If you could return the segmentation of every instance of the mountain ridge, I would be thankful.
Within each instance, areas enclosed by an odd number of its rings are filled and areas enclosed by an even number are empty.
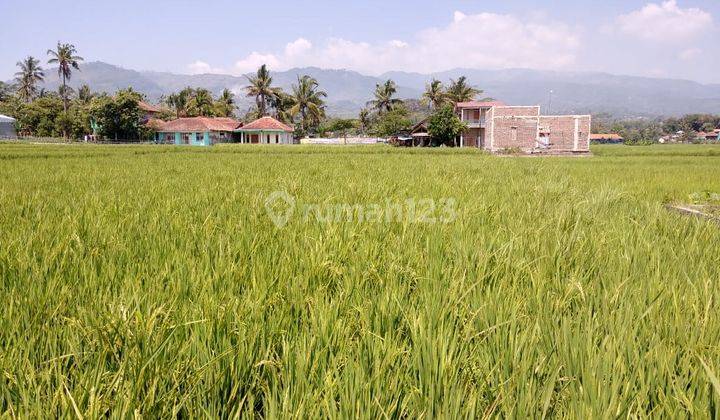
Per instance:
[[[484,90],[484,94],[510,104],[527,105],[542,105],[544,113],[604,113],[619,117],[641,117],[674,116],[690,113],[720,113],[720,84],[703,84],[688,80],[616,75],[602,72],[569,72],[523,69],[491,70],[460,68],[429,74],[400,71],[386,72],[378,76],[368,76],[352,70],[302,67],[272,72],[274,84],[289,91],[298,75],[307,74],[317,79],[322,90],[327,92],[328,115],[353,116],[371,99],[375,85],[391,77],[398,85],[398,97],[419,99],[425,86],[434,77],[446,83],[465,74],[469,83]],[[243,88],[247,83],[246,75],[204,74],[191,75],[166,72],[133,70],[99,61],[81,63],[81,71],[74,72],[69,84],[74,88],[86,83],[95,91],[111,93],[129,87],[147,95],[149,100],[156,102],[162,97],[188,86],[206,88],[216,95],[226,88],[235,92],[239,108],[243,110],[251,106],[252,100],[243,95]],[[56,69],[47,69],[44,88],[55,90],[60,84]]]

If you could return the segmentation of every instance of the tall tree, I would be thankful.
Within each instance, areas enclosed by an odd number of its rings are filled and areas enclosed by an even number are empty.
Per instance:
[[[428,122],[428,132],[434,141],[438,144],[456,145],[456,138],[467,128],[466,124],[462,122],[455,112],[452,104],[445,104],[430,116]]]
[[[222,117],[230,117],[234,116],[235,110],[235,103],[234,94],[228,89],[224,89],[221,94],[218,98],[215,104],[215,115]]]
[[[270,104],[275,110],[275,118],[285,123],[289,124],[293,124],[293,116],[291,111],[296,102],[293,96],[282,91],[283,90],[278,89],[276,93],[270,103]]]
[[[0,102],[2,102],[6,101],[10,98],[12,90],[12,86],[4,82],[0,81]]]
[[[198,116],[214,116],[214,104],[212,96],[209,90],[202,88],[197,88],[189,101],[188,107],[190,114]]]
[[[294,117],[300,114],[300,122],[302,130],[306,132],[312,127],[316,127],[325,116],[325,106],[323,98],[327,98],[327,93],[319,89],[319,84],[317,80],[307,75],[300,77],[298,75],[297,84],[292,86],[294,105],[290,110],[290,114]]]
[[[467,84],[467,79],[465,76],[461,76],[458,80],[452,80],[447,92],[447,96],[450,101],[454,103],[471,101],[472,100],[484,91],[475,88]]]
[[[77,90],[78,101],[83,104],[88,104],[92,99],[95,96],[91,90],[89,85],[85,84],[84,84]]]
[[[273,87],[272,82],[273,80],[267,67],[264,63],[257,71],[255,76],[245,76],[248,79],[249,85],[245,87],[248,97],[253,97],[255,100],[259,115],[263,116],[267,115],[267,110],[268,106],[279,94],[279,89]]]
[[[75,90],[70,86],[65,85],[65,86],[62,85],[58,87],[58,95],[65,101],[69,101],[75,94]]]
[[[399,104],[403,102],[399,99],[393,97],[397,92],[397,88],[395,82],[391,80],[387,80],[384,84],[377,84],[374,94],[374,99],[368,102],[368,105],[377,110],[379,114],[390,111]]]
[[[447,94],[444,89],[441,80],[433,79],[430,83],[426,85],[426,89],[422,96],[421,102],[425,105],[429,105],[435,110],[440,108],[448,99]]]
[[[37,96],[37,83],[44,81],[44,73],[43,68],[39,65],[40,61],[29,55],[25,60],[16,63],[20,70],[19,72],[15,73],[15,78],[18,96],[26,102],[30,102]]]
[[[361,133],[364,134],[370,125],[371,121],[370,120],[370,113],[367,108],[362,108],[364,109],[361,109],[358,116],[359,126]]]
[[[190,101],[194,95],[194,89],[187,87],[177,93],[169,95],[165,100],[166,105],[172,109],[175,113],[176,118],[179,118],[188,116],[189,110]]]
[[[62,91],[66,94],[68,93],[66,86],[72,75],[72,69],[79,70],[79,63],[84,59],[78,55],[75,46],[71,44],[58,42],[57,45],[56,50],[48,50],[47,53],[51,58],[48,60],[48,64],[58,64],[58,74],[61,78],[63,87]],[[68,104],[68,99],[65,95],[63,98],[64,111],[67,112]]]

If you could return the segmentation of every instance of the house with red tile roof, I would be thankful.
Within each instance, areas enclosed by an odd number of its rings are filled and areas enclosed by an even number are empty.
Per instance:
[[[621,135],[614,133],[599,133],[597,134],[591,134],[590,139],[591,143],[608,144],[623,143],[624,139]]]
[[[254,144],[293,144],[293,128],[269,116],[266,116],[246,124],[231,118],[207,117],[198,117],[180,118],[166,122],[155,119],[151,120],[153,128],[156,132],[156,141],[160,143],[182,145],[213,145],[218,143],[235,142]]]
[[[156,118],[159,113],[162,112],[162,109],[156,106],[141,100],[137,102],[139,108],[143,114],[143,119],[142,117],[143,122],[146,122],[155,118]]]
[[[697,139],[705,142],[709,142],[720,141],[720,129],[716,129],[710,132],[698,132],[696,136]]]
[[[187,118],[180,118],[163,123],[158,120],[153,120],[157,134],[156,140],[160,143],[183,145],[204,145],[208,146],[218,143],[230,142],[239,140],[239,136],[235,131],[242,126],[242,122],[229,118],[197,117],[189,117]]]
[[[237,130],[240,134],[240,139],[241,143],[259,144],[293,144],[293,128],[269,116],[264,116],[241,127]]]

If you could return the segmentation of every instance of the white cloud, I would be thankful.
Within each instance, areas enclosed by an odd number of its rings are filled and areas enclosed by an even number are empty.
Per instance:
[[[285,48],[285,54],[288,56],[297,56],[307,52],[312,48],[312,43],[304,38],[299,38],[292,42],[287,44]]]
[[[187,65],[188,69],[191,74],[204,74],[213,73],[218,74],[225,73],[224,69],[218,68],[214,68],[209,64],[205,62],[199,60]]]
[[[264,64],[266,64],[270,67],[277,67],[280,65],[280,61],[274,54],[263,54],[256,52],[252,52],[250,55],[236,62],[234,68],[236,73],[240,73],[241,74],[255,71],[259,67]]]
[[[681,59],[685,61],[690,61],[694,60],[702,55],[703,51],[699,48],[688,48],[688,49],[681,51],[678,56]]]
[[[287,44],[283,50],[276,52],[253,52],[237,62],[234,68],[236,73],[251,72],[264,63],[276,70],[284,70],[294,67],[311,66],[352,69],[368,74],[378,74],[390,70],[401,70],[427,72],[440,71],[457,67],[497,68],[512,67],[547,69],[557,69],[570,67],[575,63],[580,41],[576,30],[564,24],[546,19],[535,21],[524,20],[514,16],[489,13],[467,15],[461,12],[455,12],[452,21],[445,26],[421,31],[411,40],[394,39],[375,43],[360,42],[339,38],[328,39],[317,46],[302,37]]]
[[[409,44],[403,41],[397,40],[391,40],[389,44],[393,47],[402,48],[407,47]]]
[[[627,34],[647,41],[678,42],[686,41],[697,37],[707,30],[711,29],[713,20],[712,15],[698,8],[680,8],[675,0],[668,0],[659,4],[653,3],[648,3],[641,9],[618,17],[617,22],[621,31]]]

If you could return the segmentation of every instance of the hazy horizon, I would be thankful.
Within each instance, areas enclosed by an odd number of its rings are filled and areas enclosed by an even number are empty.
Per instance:
[[[549,70],[515,67],[488,69],[479,68],[461,67],[450,68],[434,72],[419,72],[404,70],[389,70],[377,75],[372,75],[348,68],[329,68],[312,65],[305,65],[279,70],[270,68],[270,72],[290,72],[294,70],[310,69],[314,68],[324,71],[345,71],[358,73],[363,76],[376,77],[384,75],[388,73],[395,73],[416,74],[426,76],[431,76],[448,72],[468,70],[469,71],[496,71],[500,72],[505,71],[522,71],[543,72],[563,74],[601,74],[613,76],[641,78],[642,79],[665,80],[680,81],[698,83],[704,85],[720,85],[720,82],[705,82],[677,77],[648,76],[618,73],[619,72],[588,70]],[[195,76],[210,75],[240,77],[254,73],[254,71],[250,71],[243,73],[195,73],[184,71],[158,70],[138,68],[134,68],[113,63],[102,60],[83,61],[80,66],[97,63],[115,67],[130,71],[136,71],[140,73],[159,73],[170,74],[180,76]],[[56,66],[44,66],[45,70],[58,68]],[[49,73],[51,78],[57,75],[53,73]],[[9,76],[5,81],[13,79]]]

